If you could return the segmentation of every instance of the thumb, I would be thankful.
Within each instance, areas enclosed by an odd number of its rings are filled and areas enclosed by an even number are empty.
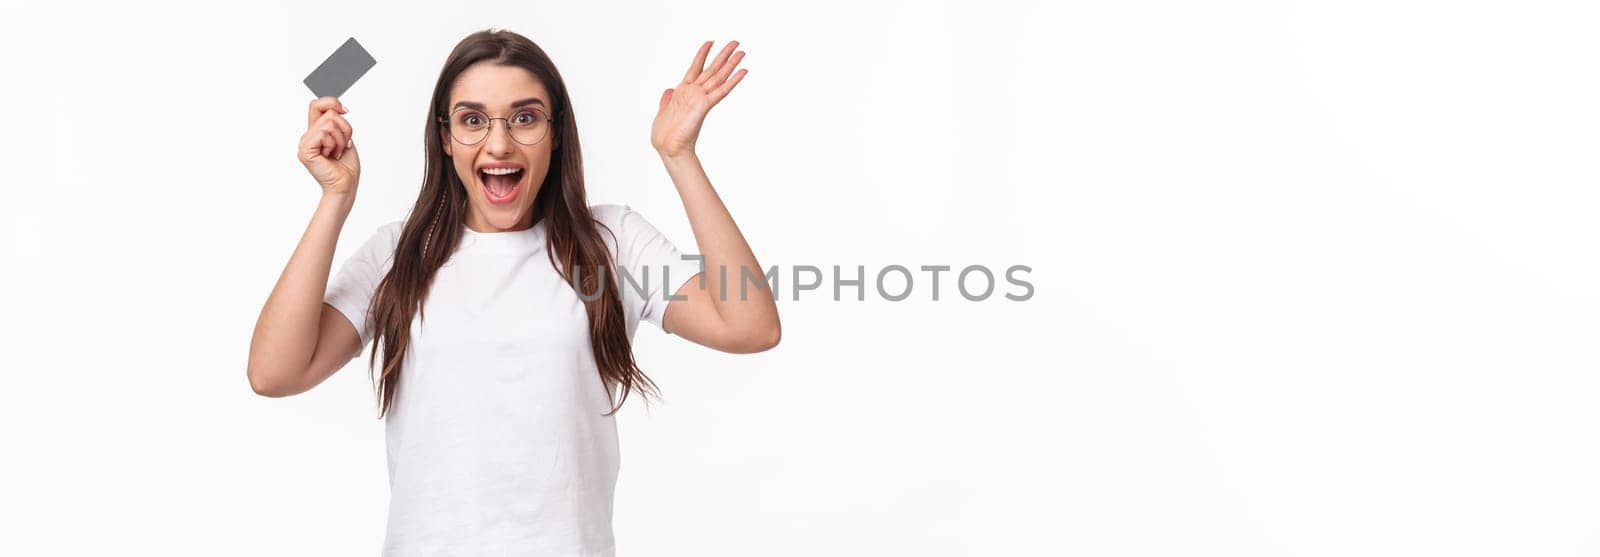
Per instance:
[[[672,88],[668,88],[663,92],[658,110],[664,110],[668,104],[674,91]]]

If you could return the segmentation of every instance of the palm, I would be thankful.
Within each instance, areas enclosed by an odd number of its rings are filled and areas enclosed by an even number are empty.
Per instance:
[[[693,152],[698,135],[707,114],[717,104],[742,80],[748,70],[734,70],[745,54],[741,51],[735,51],[738,41],[730,41],[708,67],[704,64],[713,42],[708,41],[702,45],[684,78],[677,87],[665,91],[662,96],[659,109],[652,126],[652,144],[663,156],[674,156]]]

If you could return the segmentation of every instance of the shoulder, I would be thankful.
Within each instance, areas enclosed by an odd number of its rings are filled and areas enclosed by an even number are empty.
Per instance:
[[[591,214],[598,223],[614,228],[621,223],[626,215],[633,212],[630,206],[623,204],[597,204],[590,206]]]
[[[641,215],[626,204],[597,204],[590,206],[590,212],[593,218],[598,225],[602,235],[608,238],[622,239],[638,233],[641,223],[648,224]]]
[[[405,222],[404,220],[396,220],[380,226],[374,233],[372,237],[375,242],[388,248],[391,249],[398,244]]]
[[[390,237],[399,238],[405,222],[404,220],[395,220],[379,227],[375,235],[382,237]]]
[[[385,259],[392,255],[398,245],[404,224],[404,220],[397,220],[380,226],[371,233],[360,250],[360,254],[365,257],[375,259]]]
[[[597,204],[589,207],[603,241],[613,248],[623,261],[629,261],[647,255],[653,250],[658,249],[666,240],[660,231],[640,213],[627,204]]]

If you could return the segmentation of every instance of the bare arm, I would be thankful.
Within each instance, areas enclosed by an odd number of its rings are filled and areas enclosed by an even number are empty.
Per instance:
[[[349,210],[349,203],[337,198],[323,197],[303,236],[262,309],[253,333],[247,373],[251,387],[258,394],[277,397],[301,393],[320,383],[360,353],[359,337],[352,324],[323,300],[339,235]]]
[[[690,279],[675,293],[684,298],[669,303],[663,318],[663,327],[674,334],[702,345],[733,353],[752,353],[770,349],[779,342],[781,332],[777,309],[770,289],[765,282],[741,284],[745,270],[757,277],[764,276],[759,263],[733,218],[711,185],[698,159],[691,155],[683,158],[664,158],[687,212],[700,254],[704,257],[704,281]],[[727,286],[723,287],[720,269],[726,269]],[[741,296],[741,287],[749,289]],[[726,288],[727,296],[718,295]]]
[[[693,342],[728,352],[743,353],[764,351],[778,344],[782,331],[771,290],[762,280],[742,296],[733,293],[741,288],[729,288],[727,298],[721,297],[723,273],[738,286],[747,271],[755,276],[765,276],[754,254],[719,195],[715,192],[693,147],[708,111],[725,97],[744,76],[747,70],[733,71],[745,54],[736,50],[736,40],[727,44],[708,68],[704,65],[712,43],[703,43],[683,81],[676,88],[665,91],[652,130],[652,141],[681,197],[705,266],[705,280],[688,280],[676,294],[686,297],[669,303],[663,318],[663,328]]]
[[[264,396],[286,396],[303,392],[322,382],[360,352],[360,339],[353,325],[334,309],[323,302],[338,237],[354,202],[360,167],[358,156],[351,140],[351,128],[340,115],[346,111],[335,98],[327,97],[311,102],[307,131],[300,140],[299,158],[323,189],[323,194],[300,241],[260,313],[252,337],[246,374],[253,391]]]

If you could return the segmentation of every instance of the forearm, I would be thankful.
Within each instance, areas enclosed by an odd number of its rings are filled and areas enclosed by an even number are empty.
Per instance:
[[[260,392],[279,391],[284,385],[296,382],[307,367],[315,351],[319,335],[321,308],[339,235],[352,206],[351,199],[347,196],[323,195],[300,241],[261,311],[253,334],[249,357],[248,376],[253,388]]]
[[[770,289],[764,279],[745,281],[745,274],[764,278],[764,272],[747,242],[724,204],[712,186],[699,159],[692,153],[661,157],[685,207],[700,254],[704,259],[705,277],[705,292],[710,295],[719,316],[728,326],[746,330],[764,330],[777,327],[777,310]]]

